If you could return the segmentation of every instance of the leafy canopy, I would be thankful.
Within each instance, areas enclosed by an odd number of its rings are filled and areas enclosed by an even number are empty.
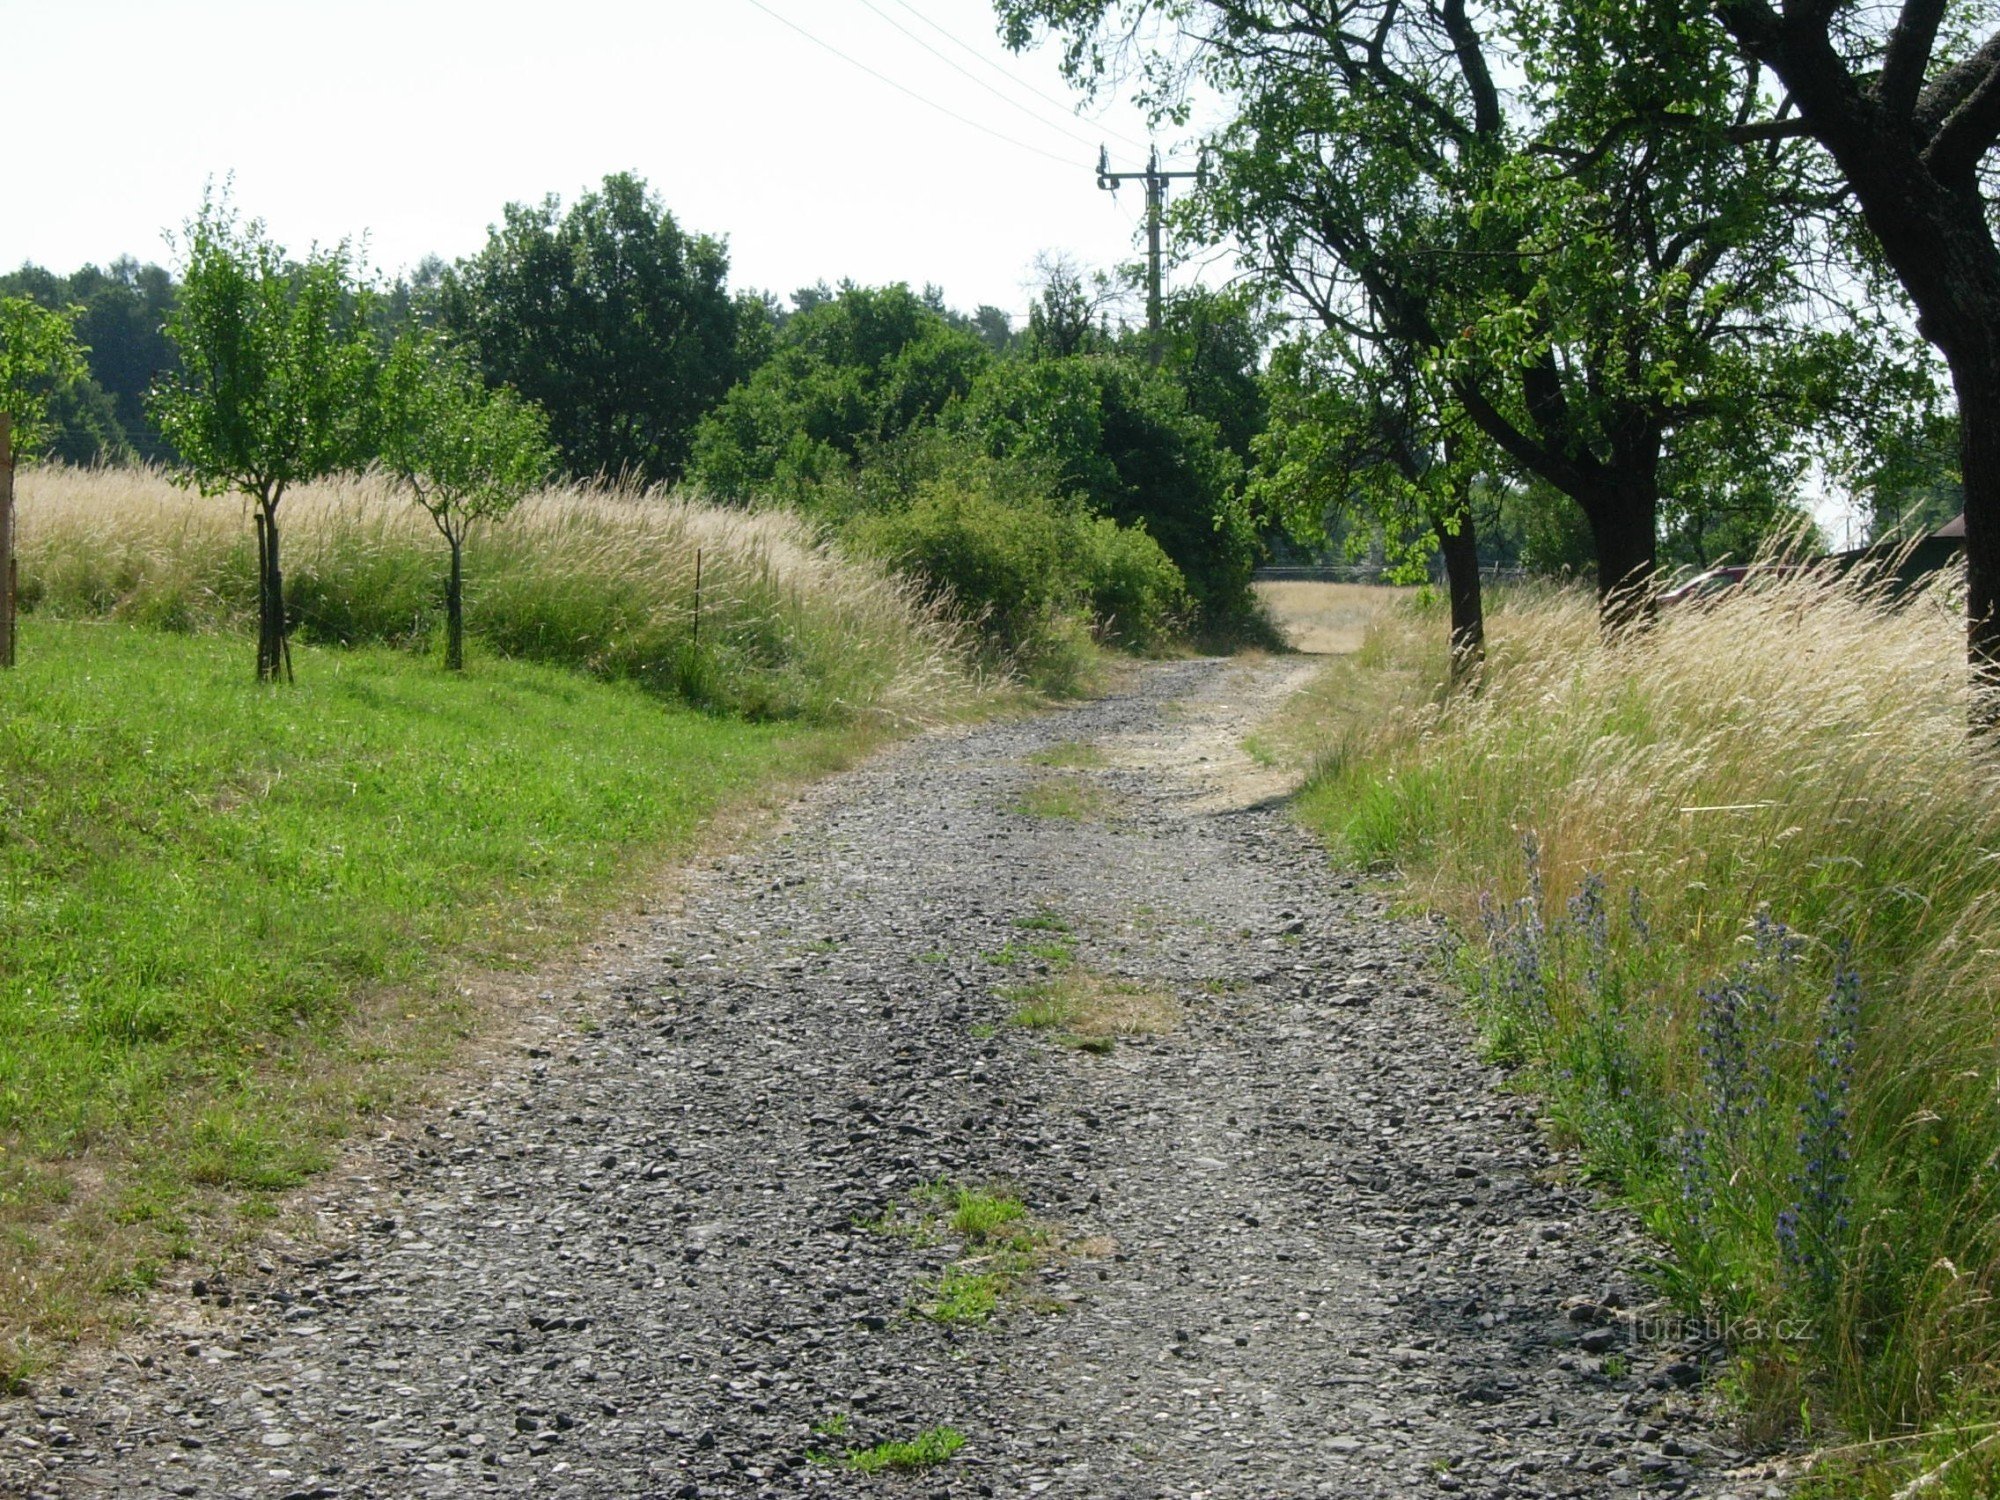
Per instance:
[[[992,356],[979,334],[953,327],[939,308],[901,283],[874,289],[848,283],[835,294],[802,296],[800,309],[783,322],[768,360],[701,423],[694,440],[694,477],[715,496],[736,501],[771,492],[805,500],[817,484],[846,472],[868,451],[924,427],[967,393]]]
[[[627,475],[648,481],[677,479],[687,462],[693,426],[723,395],[739,374],[738,330],[739,307],[726,288],[728,256],[722,240],[685,232],[640,178],[618,172],[565,210],[554,194],[537,204],[509,203],[483,250],[443,275],[437,304],[444,325],[470,350],[489,383],[510,385],[549,414],[551,433],[567,469],[577,476]]]
[[[354,281],[348,244],[312,251],[303,262],[291,262],[258,221],[240,222],[226,200],[209,199],[183,232],[185,264],[180,298],[165,327],[180,356],[180,367],[161,378],[149,398],[152,415],[181,461],[180,479],[207,494],[241,491],[273,509],[287,487],[357,464],[362,456],[374,359],[362,318],[366,298]]]
[[[504,515],[547,479],[557,462],[544,413],[508,387],[487,388],[469,357],[427,330],[409,330],[399,337],[381,368],[378,403],[378,459],[426,510],[447,540],[460,542],[474,521]]]
[[[75,337],[71,315],[49,310],[27,297],[0,297],[0,408],[13,418],[12,442],[17,457],[33,456],[48,436],[47,418],[52,395],[61,387],[85,376],[84,351]]]

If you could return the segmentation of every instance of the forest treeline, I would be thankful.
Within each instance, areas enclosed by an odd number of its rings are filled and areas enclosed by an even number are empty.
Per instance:
[[[1274,550],[1333,559],[1365,552],[1414,574],[1428,569],[1445,534],[1397,511],[1393,492],[1429,435],[1408,431],[1397,462],[1383,462],[1380,379],[1330,381],[1324,340],[1284,316],[1269,284],[1170,295],[1159,340],[1126,319],[1127,287],[1116,277],[1045,259],[1025,327],[994,306],[957,311],[936,286],[815,284],[785,298],[730,286],[726,241],[685,228],[637,176],[616,173],[574,200],[508,204],[482,250],[453,264],[432,258],[385,286],[350,288],[350,315],[388,349],[400,331],[427,328],[464,351],[491,385],[509,387],[542,408],[560,467],[571,477],[691,485],[728,503],[783,502],[932,580],[985,621],[998,649],[1061,677],[1084,628],[1145,648],[1187,629],[1209,639],[1252,638],[1262,629],[1248,585],[1253,565]],[[46,452],[69,464],[173,463],[177,457],[148,406],[148,392],[176,372],[177,350],[164,331],[180,289],[172,271],[127,258],[61,275],[31,265],[0,278],[0,293],[69,315],[87,367],[50,390]],[[1681,447],[1705,481],[1666,498],[1658,529],[1659,561],[1668,566],[1744,556],[1803,518],[1801,446],[1788,437],[1746,460],[1696,436]],[[1486,450],[1458,466],[1473,517],[1466,539],[1482,562],[1588,574],[1596,549],[1585,515],[1532,470]],[[1847,476],[1874,510],[1874,531],[1934,524],[1957,510],[1954,422],[1910,384],[1874,394],[1883,441]]]

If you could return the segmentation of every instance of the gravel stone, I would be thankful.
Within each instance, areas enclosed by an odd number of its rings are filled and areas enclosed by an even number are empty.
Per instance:
[[[1097,1497],[1714,1496],[1765,1491],[1704,1418],[1699,1378],[1715,1350],[1640,1341],[1648,1242],[1631,1219],[1565,1183],[1527,1100],[1501,1092],[1432,964],[1433,934],[1389,918],[1383,884],[1336,870],[1276,801],[1231,772],[1242,735],[1301,677],[1301,664],[1194,661],[1147,666],[1113,697],[1023,721],[926,736],[808,792],[784,829],[703,874],[679,908],[604,940],[596,980],[572,999],[544,992],[544,1032],[456,1104],[364,1148],[305,1194],[325,1225],[322,1242],[271,1249],[260,1267],[210,1267],[156,1304],[158,1324],[58,1389],[0,1403],[0,1492],[61,1497],[751,1497],[823,1494]],[[935,1181],[1009,1185],[1064,1246],[987,1328],[942,1327],[912,1312],[957,1247],[879,1228],[885,1213]],[[1061,961],[1020,951],[1061,936],[1087,970],[1176,998],[1175,1027],[1094,1054],[1012,1025],[1004,987],[1051,974]],[[967,1436],[958,1456],[919,1475],[865,1475],[822,1456],[943,1425]],[[1095,794],[1081,819],[1031,816],[1022,795],[1050,777],[1080,780]],[[1073,740],[1101,746],[1104,764],[1054,770],[1028,757]]]

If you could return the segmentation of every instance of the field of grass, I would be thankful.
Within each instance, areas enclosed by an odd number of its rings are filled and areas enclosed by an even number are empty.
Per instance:
[[[466,550],[467,631],[491,652],[639,684],[655,694],[742,716],[828,722],[862,716],[925,720],[962,689],[970,638],[921,601],[918,588],[876,563],[843,555],[789,512],[715,508],[658,491],[572,486],[532,496],[513,516],[475,528]],[[205,498],[177,489],[154,470],[25,470],[18,482],[22,597],[35,617],[115,620],[181,632],[248,628],[255,616],[255,536],[240,497]],[[303,487],[288,494],[279,511],[288,605],[302,642],[427,648],[441,637],[445,559],[442,542],[424,513],[376,477],[360,477]]]
[[[1647,635],[1606,644],[1588,596],[1518,592],[1496,601],[1489,622],[1492,658],[1475,690],[1446,698],[1445,625],[1437,609],[1393,613],[1314,690],[1321,758],[1301,810],[1346,859],[1401,865],[1414,903],[1450,917],[1492,1050],[1517,1064],[1597,1173],[1627,1194],[1674,1253],[1661,1285],[1687,1315],[1735,1332],[1726,1384],[1751,1438],[1804,1440],[1816,1448],[1819,1494],[1887,1495],[1917,1474],[1936,1474],[1927,1495],[1992,1495],[2000,1479],[2000,1012],[2000,762],[1968,741],[1961,629],[1948,578],[1893,611],[1861,586],[1796,579],[1665,614]]]
[[[1383,610],[1408,595],[1409,590],[1380,585],[1293,580],[1256,582],[1253,591],[1284,639],[1295,651],[1317,655],[1348,654],[1360,648],[1369,626]]]
[[[47,1362],[66,1340],[119,1325],[175,1256],[227,1254],[365,1118],[402,1107],[474,1040],[507,1029],[511,973],[549,962],[717,823],[773,800],[791,780],[845,761],[887,732],[975,711],[996,701],[971,634],[880,563],[844,553],[799,518],[611,487],[551,489],[473,535],[467,554],[468,672],[439,670],[445,551],[423,514],[372,476],[300,488],[280,508],[298,682],[276,690],[253,683],[254,535],[241,500],[190,495],[151,471],[47,468],[20,474],[21,668],[0,678],[0,1384]]]

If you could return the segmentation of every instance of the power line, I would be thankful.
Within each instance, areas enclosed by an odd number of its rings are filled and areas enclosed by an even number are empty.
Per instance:
[[[944,54],[889,15],[870,0],[860,0],[861,4],[917,45],[1004,103],[1046,128],[1053,129],[1086,146],[1098,143],[1062,124],[1053,121],[1029,106],[1009,97],[996,88]]]
[[[1014,84],[1075,117],[1072,103],[1058,98],[1017,77],[993,61],[977,48],[920,11],[907,0],[894,0],[898,5],[950,42]],[[1147,149],[1147,144],[1097,121],[1102,132],[1138,149]]]
[[[1005,143],[1067,166],[1074,166],[1073,160],[1020,140],[961,114],[922,95],[844,52],[758,0],[746,0],[749,4],[836,57],[921,104]]]

